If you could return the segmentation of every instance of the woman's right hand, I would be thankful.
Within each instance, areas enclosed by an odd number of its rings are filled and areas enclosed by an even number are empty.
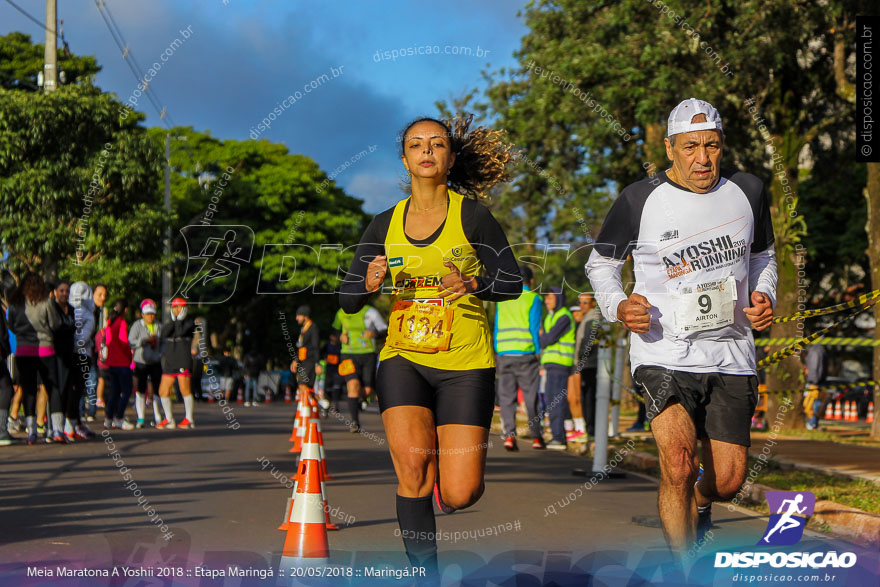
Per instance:
[[[374,292],[378,290],[383,282],[387,271],[387,257],[383,255],[378,255],[369,263],[367,270],[365,283],[365,287],[368,292]]]

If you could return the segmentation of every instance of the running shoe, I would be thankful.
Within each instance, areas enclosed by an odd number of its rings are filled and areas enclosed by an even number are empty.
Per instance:
[[[22,428],[21,427],[21,423],[18,418],[13,418],[9,417],[7,423],[7,429],[9,433],[16,432],[20,432]]]
[[[251,407],[251,403],[246,401],[245,401],[243,405],[243,407]]]
[[[124,418],[119,418],[114,421],[114,427],[124,430],[131,430],[135,428],[134,424]]]
[[[46,434],[46,428],[42,425],[38,425],[37,428],[37,434],[40,436],[45,436]]]
[[[9,433],[10,432],[4,430],[4,431],[0,432],[0,446],[7,446],[13,444],[13,439]]]
[[[166,418],[156,425],[156,428],[161,429],[172,429],[176,428],[176,424],[174,421],[170,421]]]
[[[181,422],[177,424],[177,428],[184,429],[192,429],[196,426],[194,426],[194,422],[190,421],[188,418],[184,418]]]
[[[28,435],[27,442],[28,445],[33,445],[37,443],[38,441],[38,436],[36,433],[32,433]]]
[[[63,432],[54,431],[50,436],[47,436],[46,441],[48,443],[54,443],[65,444],[68,442],[66,437]]]
[[[542,450],[547,448],[547,446],[543,438],[537,437],[533,439],[532,448],[534,449],[538,449]]]
[[[91,415],[88,415],[86,418],[86,422],[93,422],[95,421],[95,417]]]
[[[696,538],[698,542],[703,539],[707,531],[712,527],[711,514],[711,503],[704,507],[698,507],[697,534]]]
[[[360,428],[358,424],[353,424],[349,425],[349,429],[350,433],[358,433],[360,432]]]
[[[585,436],[586,436],[585,432],[575,430],[566,434],[566,440],[569,442],[581,442],[585,441]]]
[[[504,447],[507,451],[514,452],[519,451],[515,438],[512,436],[507,436],[504,440]]]
[[[113,421],[110,420],[105,418],[104,423],[104,429],[108,430],[114,428]]]
[[[136,429],[141,429],[145,427],[145,420],[140,418],[137,420],[135,425]]]
[[[71,431],[72,432],[65,431],[64,434],[66,438],[68,443],[72,443],[76,441],[76,436],[75,432]]]
[[[82,424],[75,427],[74,432],[75,437],[79,440],[85,440],[90,439],[95,437],[95,433],[90,430],[86,425]]]
[[[640,424],[636,423],[630,427],[625,430],[629,432],[643,431],[646,429],[645,428],[644,424]]]
[[[455,512],[456,508],[449,506],[443,502],[441,497],[438,483],[435,483],[434,489],[434,493],[435,501],[439,509],[445,514],[451,514]]]
[[[546,448],[550,450],[566,450],[567,446],[565,442],[560,441],[556,440],[552,440],[546,444]]]
[[[103,408],[105,407],[105,403],[102,399],[98,399],[96,402],[96,407],[99,408]]]

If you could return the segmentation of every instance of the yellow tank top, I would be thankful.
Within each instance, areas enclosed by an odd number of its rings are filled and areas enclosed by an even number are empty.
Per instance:
[[[465,236],[461,220],[461,206],[464,196],[448,189],[449,202],[446,220],[440,234],[433,243],[423,246],[411,244],[404,231],[404,210],[411,197],[401,201],[395,207],[385,241],[385,252],[392,281],[392,306],[399,300],[412,300],[451,307],[453,317],[448,350],[428,353],[392,347],[386,343],[380,354],[380,361],[398,355],[415,363],[436,368],[455,371],[495,367],[490,328],[482,302],[475,295],[466,295],[450,303],[444,298],[437,298],[437,292],[441,278],[450,272],[443,262],[451,262],[465,275],[477,275],[483,270],[476,251]],[[400,327],[393,313],[389,320],[389,330]]]

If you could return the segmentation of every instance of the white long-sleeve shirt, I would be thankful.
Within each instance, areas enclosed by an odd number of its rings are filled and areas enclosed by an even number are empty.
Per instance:
[[[631,362],[633,371],[642,364],[700,373],[755,374],[755,356],[751,325],[743,310],[751,305],[750,295],[753,290],[767,294],[775,307],[777,274],[768,197],[762,182],[752,175],[736,171],[723,171],[718,184],[706,194],[698,194],[674,183],[664,173],[636,182],[623,190],[606,218],[586,268],[600,309],[608,321],[617,321],[617,307],[627,298],[621,278],[621,268],[628,255],[633,254],[635,281],[633,292],[645,296],[650,304],[651,327],[648,333],[632,335]]]

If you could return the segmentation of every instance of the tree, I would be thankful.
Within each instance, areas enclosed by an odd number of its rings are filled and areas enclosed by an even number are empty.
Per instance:
[[[120,120],[121,102],[88,84],[77,86],[64,86],[49,94],[0,89],[0,237],[6,257],[4,265],[17,279],[23,270],[38,271],[51,281],[58,277],[105,281],[113,291],[134,291],[157,274],[161,256],[156,245],[166,218],[161,211],[157,180],[160,176],[160,151],[138,125],[137,117]]]
[[[512,136],[548,159],[542,166],[558,175],[563,185],[572,185],[594,219],[602,218],[615,192],[627,184],[667,165],[662,145],[665,117],[682,98],[700,96],[716,106],[724,117],[726,141],[724,165],[738,167],[762,177],[771,194],[779,277],[778,316],[793,313],[798,309],[798,248],[808,226],[798,211],[798,183],[811,173],[800,159],[807,146],[824,133],[851,123],[850,110],[834,90],[832,14],[826,6],[792,0],[733,2],[729,0],[709,0],[694,8],[629,0],[613,3],[572,0],[539,0],[525,6],[525,21],[530,29],[517,53],[521,66],[489,90],[490,104],[500,114],[499,125],[511,129]],[[772,391],[800,386],[801,370],[796,356],[769,370],[768,385]],[[798,336],[798,322],[773,325],[773,337]],[[803,426],[798,409],[789,411],[786,425]],[[619,136],[620,128],[632,139]]]
[[[846,50],[848,41],[855,36],[855,14],[870,14],[873,5],[857,0],[855,2],[835,3],[833,7],[833,27],[829,32],[834,38],[833,55],[834,75],[838,96],[847,102],[854,104],[856,100],[856,87],[850,80],[854,73],[854,67],[848,64]],[[855,185],[865,185],[863,191],[867,212],[865,230],[867,237],[867,246],[865,250],[868,260],[870,290],[880,290],[880,163],[871,162],[866,164],[867,170],[867,181]],[[880,377],[880,347],[874,347],[872,366],[873,379]],[[875,339],[880,341],[880,304],[874,304],[873,309],[875,324]],[[871,432],[871,438],[880,439],[880,419],[875,419]],[[880,405],[880,385],[874,386],[873,400],[876,405]]]
[[[295,333],[294,314],[297,305],[309,303],[319,323],[329,323],[335,313],[337,301],[334,292],[341,278],[338,268],[347,269],[354,249],[341,250],[354,244],[369,219],[361,210],[362,201],[347,195],[331,181],[313,160],[303,155],[290,153],[285,146],[264,141],[219,140],[208,133],[178,127],[169,131],[174,137],[186,137],[176,142],[171,156],[173,225],[179,229],[188,226],[246,225],[254,233],[254,253],[251,262],[243,264],[231,298],[220,304],[202,304],[199,310],[206,316],[219,346],[232,339],[238,347],[260,349],[265,356],[273,357],[286,365],[290,361],[281,326]],[[175,239],[174,288],[183,281],[186,267],[180,254],[187,249],[179,232]],[[153,141],[164,140],[165,130],[156,127],[149,131]],[[217,235],[222,236],[226,229],[216,228]]]
[[[13,32],[0,37],[0,87],[19,90],[38,91],[37,76],[44,68],[44,44],[33,44],[29,35],[18,32]],[[78,56],[70,54],[66,48],[58,50],[57,65],[59,72],[63,72],[67,83],[91,81],[101,68],[93,56]]]

